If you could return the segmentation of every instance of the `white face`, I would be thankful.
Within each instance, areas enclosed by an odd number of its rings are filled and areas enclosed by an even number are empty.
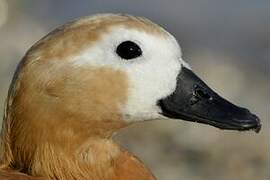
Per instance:
[[[130,122],[156,119],[161,117],[160,113],[160,109],[157,105],[157,101],[173,93],[176,87],[176,82],[177,76],[180,72],[182,66],[189,66],[181,59],[181,50],[177,42],[172,35],[168,33],[164,37],[164,35],[151,34],[133,29],[129,29],[125,27],[118,26],[112,28],[110,32],[105,33],[99,41],[94,44],[91,48],[86,50],[78,56],[72,59],[72,63],[77,66],[81,66],[85,67],[88,66],[95,67],[108,66],[126,72],[129,80],[128,99],[126,104],[121,109],[126,121]],[[131,41],[137,44],[140,48],[142,52],[141,56],[131,59],[124,59],[119,56],[116,51],[118,45],[126,41]]]

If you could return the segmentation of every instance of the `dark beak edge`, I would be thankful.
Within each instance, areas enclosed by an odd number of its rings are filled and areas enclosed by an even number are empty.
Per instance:
[[[175,119],[180,119],[207,124],[222,129],[243,131],[248,130],[254,130],[255,132],[259,132],[261,128],[260,120],[257,116],[253,114],[248,110],[244,108],[239,107],[233,104],[221,97],[211,89],[195,74],[190,70],[184,67],[183,66],[177,78],[177,86],[174,92],[170,95],[158,101],[158,105],[160,106],[162,112],[160,113],[164,116]]]

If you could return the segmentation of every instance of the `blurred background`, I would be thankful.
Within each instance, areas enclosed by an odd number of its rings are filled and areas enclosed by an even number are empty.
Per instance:
[[[0,0],[0,98],[1,118],[3,114],[3,105],[13,73],[18,63],[29,47],[47,33],[56,27],[66,22],[82,16],[105,12],[118,12],[144,16],[163,26],[177,38],[184,52],[184,58],[193,68],[195,72],[220,94],[235,103],[249,108],[261,118],[263,124],[262,131],[258,134],[251,132],[239,133],[241,132],[222,131],[209,126],[181,121],[156,121],[138,124],[123,130],[114,138],[145,162],[159,180],[260,180],[270,180],[270,174],[270,49],[270,0],[228,0],[224,1],[208,0],[129,0],[76,0]]]

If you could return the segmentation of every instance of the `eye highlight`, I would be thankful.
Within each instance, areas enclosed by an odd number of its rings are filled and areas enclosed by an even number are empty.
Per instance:
[[[132,59],[136,58],[142,55],[142,51],[140,47],[135,43],[131,41],[125,41],[121,43],[117,46],[116,52],[118,55],[119,56],[123,59],[129,60]]]

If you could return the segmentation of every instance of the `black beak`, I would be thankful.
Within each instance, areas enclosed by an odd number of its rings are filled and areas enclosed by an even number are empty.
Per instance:
[[[244,108],[239,107],[233,104],[221,97],[207,86],[199,77],[190,70],[184,67],[183,67],[177,78],[177,85],[176,89],[172,94],[165,98],[159,101],[158,104],[162,110],[161,114],[167,117],[175,119],[180,119],[207,124],[223,129],[244,131],[245,130],[255,130],[256,132],[260,131],[261,126],[259,118],[248,110]]]

